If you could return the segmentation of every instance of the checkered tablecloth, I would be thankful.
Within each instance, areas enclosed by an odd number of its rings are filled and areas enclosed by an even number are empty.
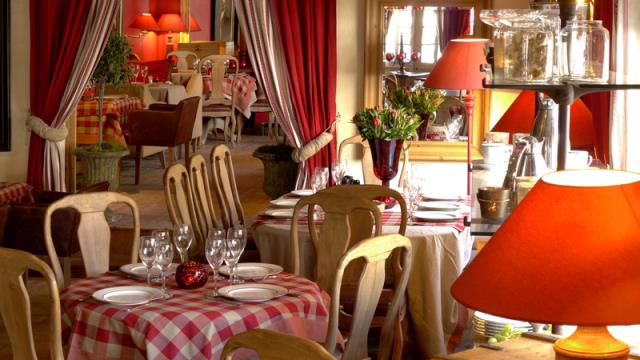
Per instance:
[[[22,183],[0,182],[0,205],[2,205],[25,201],[32,202],[34,201],[33,194],[34,189],[30,184]]]
[[[238,78],[235,84],[233,91],[235,95],[236,109],[240,111],[247,119],[251,117],[251,113],[250,108],[257,100],[256,92],[257,88],[256,79],[250,75],[244,74],[238,74]],[[226,75],[222,85],[222,90],[226,95],[231,96],[232,92],[231,90],[233,82],[234,75]],[[210,76],[203,77],[204,85],[204,92],[209,92],[212,86],[212,81]]]
[[[266,328],[312,339],[316,341],[324,341],[328,324],[327,294],[321,291],[317,284],[303,278],[291,275],[285,275],[263,281],[288,288],[295,296],[285,296],[261,303],[245,303],[239,306],[206,299],[203,294],[213,289],[213,281],[209,282],[203,289],[183,290],[171,285],[172,298],[165,301],[157,301],[129,312],[126,307],[112,305],[91,300],[79,300],[97,290],[113,286],[144,285],[144,281],[125,278],[111,274],[104,274],[97,277],[84,279],[72,285],[61,293],[63,337],[68,349],[68,359],[218,359],[227,340],[233,335],[255,328]]]
[[[103,124],[103,139],[109,141],[116,141],[126,145],[126,143],[121,126],[126,122],[127,114],[131,111],[144,108],[143,103],[139,98],[132,97],[126,98],[108,98],[103,100],[103,115],[104,119]],[[77,144],[95,144],[98,140],[98,99],[87,101],[80,101],[77,107]]]

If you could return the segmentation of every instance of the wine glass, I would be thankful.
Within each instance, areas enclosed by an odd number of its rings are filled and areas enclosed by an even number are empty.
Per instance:
[[[213,271],[214,288],[212,292],[208,293],[206,297],[214,297],[218,296],[218,288],[217,284],[218,276],[218,271],[225,258],[225,231],[221,229],[212,229],[208,235],[205,246],[205,256]]]
[[[328,168],[324,167],[316,167],[314,170],[312,177],[312,188],[314,193],[325,188],[328,178]]]
[[[143,66],[141,70],[142,78],[143,78],[143,82],[146,82],[147,80],[148,70],[148,66]]]
[[[168,229],[155,229],[157,230],[153,230],[151,236],[155,238],[157,242],[166,242],[170,243],[171,241],[171,231]]]
[[[188,259],[188,250],[193,240],[194,236],[193,231],[190,225],[186,224],[180,224],[174,228],[173,234],[173,238],[175,246],[180,256],[181,263],[185,263]]]
[[[337,185],[341,184],[341,181],[345,174],[347,166],[347,164],[346,160],[341,160],[337,158],[332,162],[332,176],[335,184]]]
[[[161,272],[162,286],[162,297],[165,299],[170,299],[171,295],[166,288],[166,283],[165,272],[169,269],[171,264],[173,260],[174,253],[173,252],[173,245],[169,242],[161,242],[156,244],[156,255],[155,259],[156,265],[160,268]]]
[[[224,260],[230,271],[230,284],[238,284],[243,282],[237,277],[236,271],[238,262],[246,244],[246,229],[242,228],[230,228],[228,231],[225,246],[225,253]]]
[[[135,67],[135,82],[137,82],[140,77],[141,73],[141,66],[138,64],[136,64]]]
[[[147,286],[151,286],[151,269],[154,265],[155,259],[156,239],[152,236],[141,236],[140,239],[141,240],[138,254],[140,259],[143,264],[147,269]]]

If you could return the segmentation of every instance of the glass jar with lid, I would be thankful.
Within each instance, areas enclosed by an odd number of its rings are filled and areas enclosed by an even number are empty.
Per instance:
[[[609,33],[600,20],[574,20],[569,22],[561,31],[560,37],[561,41],[561,75],[564,80],[592,82],[604,82],[608,81],[609,73]]]

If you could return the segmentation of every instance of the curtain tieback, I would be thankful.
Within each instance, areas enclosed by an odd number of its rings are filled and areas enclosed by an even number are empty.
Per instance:
[[[68,134],[68,130],[64,124],[58,128],[51,127],[45,123],[42,119],[34,115],[29,115],[27,122],[27,127],[32,131],[42,138],[49,141],[55,142],[59,142],[65,140]]]
[[[333,139],[333,135],[329,132],[324,132],[318,136],[302,147],[293,151],[292,156],[293,161],[299,163],[304,161],[312,156],[321,150],[325,146]]]

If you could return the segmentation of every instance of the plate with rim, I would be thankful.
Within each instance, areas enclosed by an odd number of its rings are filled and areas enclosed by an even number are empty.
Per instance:
[[[418,211],[413,213],[413,216],[417,219],[425,221],[434,222],[443,222],[456,221],[463,218],[463,214],[458,212],[433,211]]]
[[[263,279],[269,276],[277,274],[283,271],[282,267],[278,265],[266,263],[239,263],[236,269],[236,273],[240,278],[245,279]],[[222,275],[229,276],[229,267],[225,265],[220,268],[219,270]]]
[[[93,299],[103,302],[109,303],[114,305],[129,306],[146,304],[151,301],[161,298],[162,294],[161,289],[144,286],[118,286],[116,287],[110,287],[95,291],[92,295]]]
[[[276,218],[292,218],[293,216],[293,208],[279,208],[277,209],[269,209],[265,210],[264,214],[271,217]]]
[[[296,205],[299,200],[299,198],[279,198],[270,201],[270,204],[275,206],[288,208],[292,208]]]
[[[289,194],[300,197],[309,196],[313,194],[313,190],[311,189],[297,189],[299,190],[294,190]]]
[[[231,285],[220,288],[218,291],[220,295],[237,301],[252,302],[263,302],[286,295],[288,293],[288,289],[277,285],[261,283],[246,283],[248,284]]]
[[[142,263],[135,263],[131,264],[127,264],[120,267],[120,271],[127,274],[137,277],[142,278],[146,278],[147,274],[147,270],[146,266]],[[165,274],[165,276],[169,276],[172,274],[174,274],[179,264],[177,263],[171,263],[169,270]],[[153,266],[150,271],[152,277],[159,277],[161,273],[159,267]]]
[[[462,206],[459,203],[450,201],[425,201],[418,204],[419,209],[425,210],[448,211],[455,211],[460,210]]]
[[[422,198],[431,200],[436,201],[458,201],[466,199],[466,195],[452,194],[446,194],[444,193],[442,194],[424,193],[420,195],[422,196]]]

